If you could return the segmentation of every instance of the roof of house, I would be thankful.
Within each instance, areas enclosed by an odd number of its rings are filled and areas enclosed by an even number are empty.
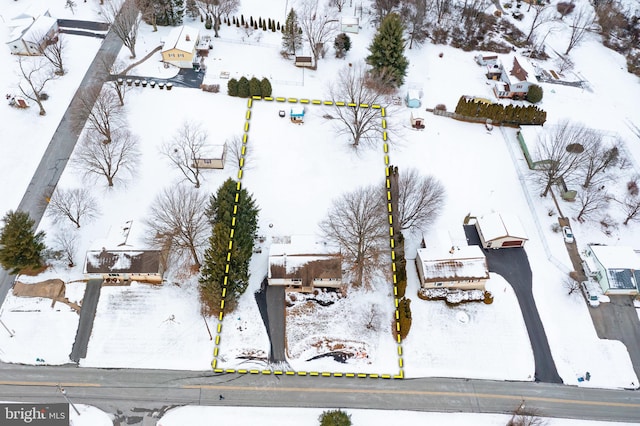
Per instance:
[[[162,52],[164,52],[175,49],[190,53],[194,51],[198,39],[199,33],[197,28],[186,26],[175,27],[167,36],[164,41]]]
[[[526,58],[516,55],[513,59],[513,67],[509,73],[511,75],[516,77],[520,81],[537,82],[536,76],[536,72],[533,66]]]
[[[92,250],[87,252],[85,260],[84,273],[139,273],[143,274],[150,273],[161,273],[160,251],[154,250],[143,250],[139,251],[129,250],[104,250]]]
[[[633,248],[626,246],[589,245],[589,247],[603,267],[609,269],[635,269],[640,270],[640,256],[635,252]]]
[[[421,265],[423,279],[429,281],[444,280],[489,279],[489,273],[485,257],[479,246],[454,246],[449,251],[435,248],[426,248],[418,249],[418,255]]]
[[[40,42],[45,35],[57,24],[57,20],[49,16],[43,15],[29,22],[27,21],[27,26],[16,26],[9,36],[9,43],[21,39],[31,42]]]
[[[342,262],[339,247],[309,235],[295,235],[290,238],[289,242],[279,243],[272,243],[269,249],[269,278],[300,278],[305,283],[316,278],[340,278],[342,274]]]
[[[344,25],[358,25],[359,23],[359,17],[355,16],[345,16],[341,17],[341,24]]]
[[[508,213],[497,213],[496,212],[477,218],[477,224],[481,231],[485,241],[492,241],[506,237],[524,240],[528,240],[527,234],[522,224],[516,215]]]
[[[305,111],[303,107],[292,107],[290,111],[290,114],[293,116],[303,116],[305,115]]]

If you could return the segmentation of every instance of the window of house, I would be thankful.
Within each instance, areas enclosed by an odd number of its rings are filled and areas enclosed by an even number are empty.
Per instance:
[[[211,164],[211,159],[204,159],[204,163],[207,164]]]
[[[437,282],[436,281],[435,286],[440,287],[438,286],[443,286],[443,283],[441,282]]]

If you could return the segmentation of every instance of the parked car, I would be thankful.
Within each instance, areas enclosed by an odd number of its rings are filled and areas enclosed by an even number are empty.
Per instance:
[[[574,243],[574,236],[570,227],[568,226],[563,226],[562,228],[563,238],[564,236],[564,241],[569,244]]]
[[[587,301],[591,307],[598,307],[600,304],[599,296],[591,287],[591,283],[587,281],[583,281],[581,284],[581,288],[584,295]]]

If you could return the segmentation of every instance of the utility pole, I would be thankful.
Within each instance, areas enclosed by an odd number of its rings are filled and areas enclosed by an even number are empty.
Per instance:
[[[68,397],[65,389],[59,384],[57,384],[57,390],[62,394],[64,398],[74,410],[78,416],[80,416],[80,412],[78,410]]]

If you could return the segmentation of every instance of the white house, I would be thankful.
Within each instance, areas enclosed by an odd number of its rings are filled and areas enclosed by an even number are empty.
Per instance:
[[[285,286],[286,290],[292,291],[311,292],[315,288],[339,288],[342,284],[342,258],[339,247],[318,239],[314,236],[302,235],[294,235],[278,243],[272,243],[269,249],[269,268],[267,277],[269,285]]]
[[[161,51],[163,62],[171,64],[181,68],[192,68],[197,61],[197,48],[199,41],[199,30],[193,27],[187,25],[173,28],[163,42],[164,43]]]
[[[528,239],[525,229],[521,222],[515,215],[504,213],[492,213],[476,219],[475,225],[479,235],[483,248],[493,248],[522,247]]]
[[[214,145],[207,148],[207,152],[203,155],[195,160],[197,167],[201,169],[223,169],[226,157],[227,146],[225,142],[223,145]]]
[[[591,277],[597,281],[606,295],[637,295],[639,291],[640,275],[640,256],[630,247],[621,246],[589,245],[584,253],[583,262],[583,267],[586,275]]]
[[[523,99],[527,95],[530,86],[537,83],[536,72],[531,63],[525,58],[518,56],[514,56],[512,69],[507,73],[505,68],[501,65],[502,71],[499,80],[495,82],[493,90],[496,97],[500,98]],[[494,78],[493,75],[488,73],[488,78]]]
[[[33,16],[26,14],[22,14],[16,17],[6,25],[12,30],[6,43],[12,54],[21,55],[40,55],[43,48],[49,43],[56,39],[58,32],[58,28],[57,19],[50,16],[48,11],[44,11],[41,15]]]
[[[485,256],[479,246],[453,246],[449,249],[423,248],[418,249],[415,261],[421,288],[426,289],[443,288],[469,290],[484,290],[486,282],[490,276]]]

